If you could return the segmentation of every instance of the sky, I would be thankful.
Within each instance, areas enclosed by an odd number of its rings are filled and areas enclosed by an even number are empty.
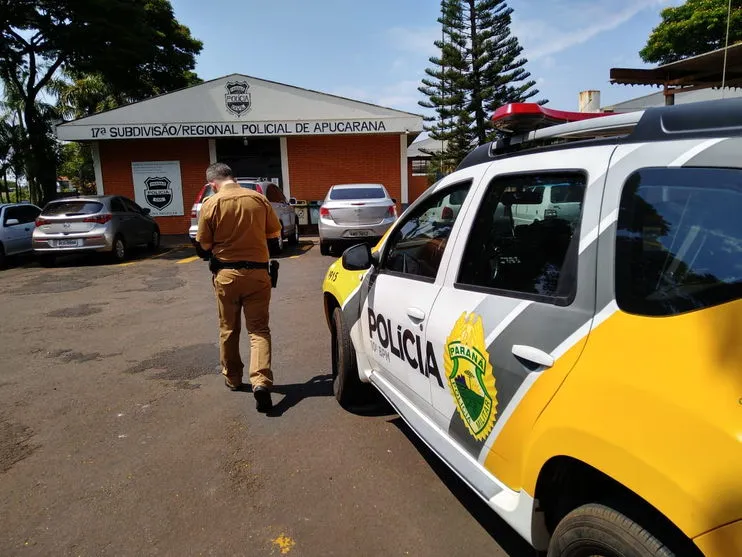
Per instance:
[[[205,44],[195,67],[200,77],[206,80],[237,73],[342,96],[419,114],[429,114],[417,104],[423,97],[417,90],[430,58],[437,50],[433,43],[441,34],[439,0],[310,0],[171,0],[177,19],[190,28],[193,35]],[[611,67],[652,67],[642,62],[638,54],[653,29],[660,21],[660,12],[664,7],[682,4],[682,0],[509,0],[508,5],[514,10],[512,32],[519,39],[531,78],[536,81],[539,94],[535,99],[547,99],[549,108],[577,111],[579,91],[600,90],[602,107],[655,92],[658,88],[610,85],[609,72]]]

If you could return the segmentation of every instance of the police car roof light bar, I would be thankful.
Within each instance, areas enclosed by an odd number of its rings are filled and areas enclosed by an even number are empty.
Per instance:
[[[456,168],[461,169],[492,161],[497,157],[514,155],[525,150],[541,148],[559,148],[575,140],[624,143],[632,143],[674,139],[713,138],[723,134],[727,136],[742,136],[742,98],[732,98],[680,104],[671,106],[654,107],[626,113],[577,113],[583,118],[564,123],[555,123],[566,118],[564,114],[545,114],[543,108],[538,105],[517,109],[504,107],[496,112],[497,118],[501,123],[522,118],[531,119],[531,123],[521,122],[519,134],[510,134],[501,130],[501,138],[474,148]],[[533,125],[534,115],[540,124]],[[541,126],[546,121],[552,125]]]
[[[536,103],[511,103],[499,107],[493,114],[491,119],[498,130],[505,133],[519,134],[550,126],[572,122],[580,121],[607,116],[608,113],[571,112],[546,108]]]

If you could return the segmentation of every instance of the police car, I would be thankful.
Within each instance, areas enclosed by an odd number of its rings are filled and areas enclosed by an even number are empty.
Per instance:
[[[346,408],[364,401],[369,389],[379,391],[421,439],[495,511],[528,542],[551,557],[604,556],[742,556],[742,235],[742,100],[734,99],[658,108],[618,115],[563,113],[527,103],[502,107],[493,117],[505,138],[473,150],[453,173],[440,180],[410,206],[375,248],[352,246],[329,268],[323,284],[325,312],[331,332],[335,397]],[[455,215],[434,211],[454,199],[461,203]]]

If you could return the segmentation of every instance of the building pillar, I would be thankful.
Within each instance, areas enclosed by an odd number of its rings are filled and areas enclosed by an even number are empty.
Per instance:
[[[291,193],[289,171],[288,148],[287,137],[280,137],[280,151],[281,161],[282,187],[284,195],[287,199],[291,197]]]
[[[96,192],[99,196],[104,194],[104,188],[102,171],[102,167],[100,157],[99,142],[96,141],[92,143],[91,148],[95,179],[96,187]]]
[[[399,200],[404,210],[409,202],[409,189],[408,170],[407,151],[408,147],[407,142],[407,134],[400,134],[400,166],[401,176],[400,174],[401,182],[401,199]]]
[[[665,101],[665,105],[667,106],[671,106],[675,104],[675,97],[674,90],[669,88],[665,85],[664,91]]]
[[[209,156],[209,160],[210,164],[213,164],[217,162],[216,141],[215,139],[209,139],[208,142]]]

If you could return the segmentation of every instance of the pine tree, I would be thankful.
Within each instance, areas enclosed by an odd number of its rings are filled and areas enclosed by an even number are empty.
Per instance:
[[[471,149],[473,138],[471,131],[471,116],[468,109],[469,99],[467,92],[470,67],[467,60],[466,25],[460,0],[441,0],[441,15],[437,20],[442,26],[442,38],[434,43],[441,52],[440,57],[431,57],[430,61],[435,67],[424,70],[428,77],[422,80],[423,86],[418,88],[429,100],[418,103],[423,107],[435,110],[436,116],[425,117],[426,122],[433,123],[423,127],[435,141],[441,141],[441,149],[431,152],[433,166],[445,173],[450,172]]]
[[[440,57],[429,58],[434,68],[426,68],[427,77],[419,89],[429,100],[418,103],[423,107],[434,109],[437,115],[425,118],[432,124],[425,127],[431,138],[446,142],[444,151],[436,160],[447,163],[447,167],[454,166],[476,145],[481,145],[495,138],[496,133],[490,122],[490,115],[503,104],[526,101],[539,93],[524,66],[528,61],[520,55],[523,49],[510,31],[512,10],[504,0],[442,0],[439,22],[442,26],[443,39],[434,43],[441,51]]]
[[[528,60],[521,56],[523,49],[518,40],[510,31],[513,9],[507,6],[506,0],[465,0],[468,7],[471,34],[473,78],[472,91],[472,109],[476,114],[484,116],[484,120],[476,119],[476,135],[480,145],[495,138],[496,134],[489,122],[488,116],[504,104],[525,102],[540,93],[534,87],[537,82],[528,79],[532,76],[524,68]],[[538,104],[544,104],[546,100],[540,100]]]

